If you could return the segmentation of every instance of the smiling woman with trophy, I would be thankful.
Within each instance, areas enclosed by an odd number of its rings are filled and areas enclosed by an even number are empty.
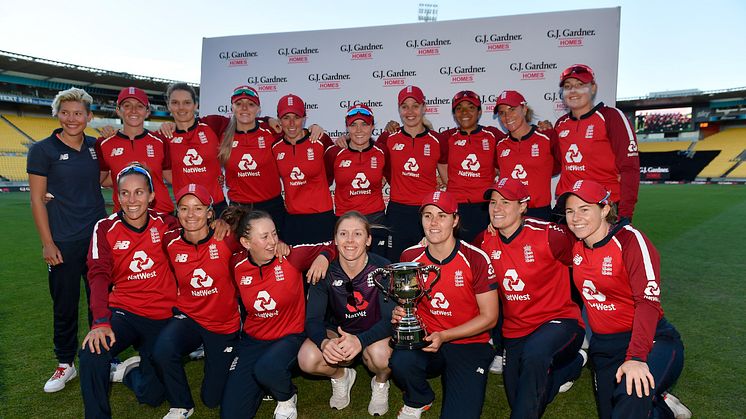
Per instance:
[[[395,327],[395,344],[390,364],[394,379],[404,392],[404,405],[397,418],[420,418],[422,412],[429,410],[436,396],[426,380],[440,374],[444,391],[441,418],[479,418],[484,400],[488,369],[495,353],[489,343],[489,330],[495,325],[499,311],[495,275],[487,255],[479,249],[455,238],[454,233],[458,226],[457,201],[447,192],[436,191],[428,194],[420,206],[421,222],[428,244],[410,247],[403,252],[400,259],[406,263],[405,270],[414,271],[414,262],[421,264],[418,281],[396,281],[399,277],[408,275],[391,271],[392,290],[400,304],[405,305],[410,298],[415,300],[415,314],[425,332],[424,345],[403,345],[402,340],[411,339],[413,334],[402,334],[402,327]],[[406,317],[405,308],[397,307],[392,316],[392,323],[399,324]],[[407,292],[408,284],[418,282],[419,292]],[[428,274],[428,270],[436,270],[427,265],[439,268],[440,276]]]

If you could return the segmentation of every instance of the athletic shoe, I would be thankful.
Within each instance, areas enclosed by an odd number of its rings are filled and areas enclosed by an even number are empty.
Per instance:
[[[564,393],[568,391],[573,387],[574,383],[574,381],[568,381],[559,387],[558,392],[560,393]]]
[[[291,398],[286,401],[279,401],[274,411],[273,419],[297,419],[297,394],[294,394]]]
[[[204,345],[200,345],[197,349],[189,354],[189,358],[192,360],[197,360],[205,358],[205,354]]]
[[[183,419],[188,418],[194,413],[194,408],[187,409],[183,408],[170,408],[168,413],[162,419]]]
[[[388,402],[388,394],[390,385],[388,380],[384,383],[379,383],[376,381],[374,376],[371,380],[371,391],[372,389],[371,398],[368,407],[369,414],[373,416],[382,416],[387,412],[389,407]]]
[[[141,360],[140,356],[133,356],[118,364],[117,363],[116,369],[110,372],[110,382],[122,382],[125,376],[133,369],[139,366]]]
[[[339,410],[346,408],[350,402],[350,393],[356,378],[356,371],[351,368],[344,368],[344,376],[338,379],[331,378],[332,390],[332,395],[329,401],[330,407]]]
[[[664,393],[663,397],[666,404],[670,409],[673,413],[676,419],[688,419],[692,418],[692,414],[691,410],[686,407],[677,397],[669,393]]]
[[[503,372],[503,357],[500,355],[496,355],[498,356],[495,356],[489,368],[490,373],[497,374],[502,374]]]
[[[432,403],[426,405],[419,408],[410,407],[405,404],[401,409],[398,414],[397,419],[420,419],[423,412],[427,411],[432,407]]]
[[[269,394],[265,394],[262,399],[264,401],[273,401],[275,400],[273,396]]]
[[[587,349],[582,348],[578,351],[582,358],[583,358],[582,367],[585,367],[588,361],[588,354]]]
[[[77,376],[77,372],[73,364],[64,364],[60,363],[53,374],[45,384],[43,389],[47,393],[51,393],[59,391],[65,387],[66,383]]]

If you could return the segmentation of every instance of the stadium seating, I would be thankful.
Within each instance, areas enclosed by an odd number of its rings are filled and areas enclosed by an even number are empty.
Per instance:
[[[8,124],[6,120],[0,119],[0,153],[24,153],[28,151],[27,145],[30,141],[9,124]]]
[[[659,152],[682,151],[688,150],[692,143],[688,141],[639,141],[638,144],[638,150],[641,152]]]
[[[735,179],[746,179],[746,162],[742,161],[741,164],[732,171],[726,176],[726,178]]]
[[[51,117],[29,116],[4,115],[5,118],[31,138],[36,141],[43,139],[49,136],[53,130],[59,128],[59,123],[56,119]],[[85,132],[88,135],[98,137],[99,135],[96,131],[91,128],[87,128]]]
[[[720,154],[714,159],[699,173],[698,177],[703,178],[716,178],[721,177],[738,162],[737,158],[746,148],[746,128],[732,128],[715,134],[697,142],[694,149],[695,151],[714,150],[720,150]]]
[[[26,171],[26,156],[0,156],[0,176],[10,181],[16,181],[20,182],[29,180]]]

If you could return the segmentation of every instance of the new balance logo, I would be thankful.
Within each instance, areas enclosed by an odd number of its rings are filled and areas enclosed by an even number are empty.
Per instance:
[[[126,250],[128,249],[130,245],[130,241],[117,241],[112,248],[112,250]]]
[[[124,151],[124,148],[120,148],[122,147],[118,148],[113,148],[111,154],[111,156],[118,156],[123,155]]]
[[[393,146],[393,150],[398,151],[400,151],[404,149],[404,144],[400,143],[398,143]]]
[[[341,161],[340,162],[339,167],[350,167],[352,162],[350,161],[352,160],[343,160]]]

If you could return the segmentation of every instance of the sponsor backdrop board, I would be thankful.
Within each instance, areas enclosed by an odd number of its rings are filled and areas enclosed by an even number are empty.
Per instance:
[[[397,92],[410,83],[422,87],[427,99],[427,116],[438,131],[454,126],[450,102],[454,94],[461,90],[473,90],[483,97],[482,125],[499,125],[492,112],[497,94],[504,89],[517,90],[523,94],[539,119],[554,120],[564,113],[558,85],[562,69],[576,63],[589,64],[595,71],[599,87],[596,99],[611,105],[615,104],[619,45],[620,9],[611,8],[372,27],[208,38],[203,39],[200,114],[230,114],[230,95],[234,87],[245,84],[255,87],[260,93],[262,115],[275,116],[278,98],[289,93],[297,94],[306,101],[308,124],[319,123],[333,137],[344,132],[344,113],[349,106],[362,101],[375,112],[378,133],[387,120],[398,120]]]

